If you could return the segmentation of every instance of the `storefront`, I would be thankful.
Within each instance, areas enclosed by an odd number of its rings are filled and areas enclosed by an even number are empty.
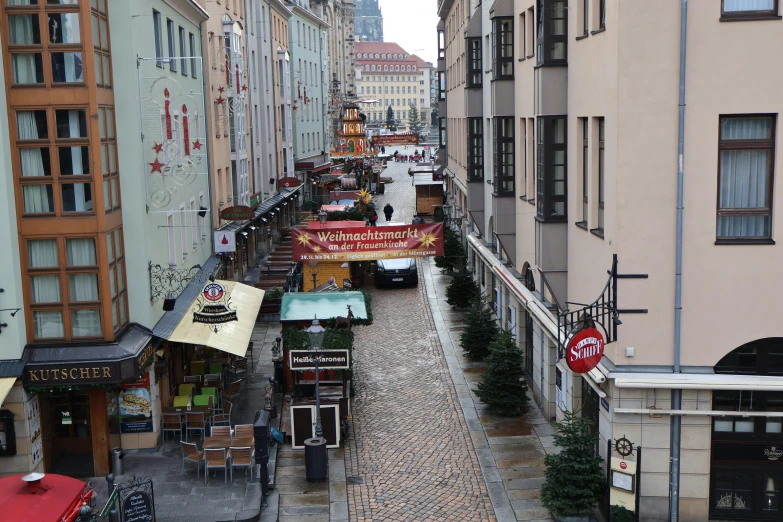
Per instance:
[[[55,473],[73,476],[89,476],[104,475],[110,472],[110,450],[113,440],[118,443],[122,436],[112,437],[111,431],[112,418],[119,414],[124,384],[138,381],[145,376],[154,359],[154,350],[151,332],[136,324],[130,324],[113,344],[104,342],[71,346],[30,346],[25,347],[23,380],[27,393],[37,393],[44,470],[48,473]],[[134,412],[142,418],[154,419],[154,393],[149,386],[136,402]],[[148,430],[150,434],[147,447],[156,447],[154,428],[149,422]]]

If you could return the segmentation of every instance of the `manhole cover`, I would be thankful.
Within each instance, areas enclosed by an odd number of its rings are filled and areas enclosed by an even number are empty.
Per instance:
[[[346,477],[346,483],[349,485],[355,485],[364,484],[364,478],[359,476],[348,476],[350,477]]]

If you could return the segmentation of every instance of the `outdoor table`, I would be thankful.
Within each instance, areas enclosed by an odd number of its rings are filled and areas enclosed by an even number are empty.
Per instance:
[[[247,447],[254,448],[254,436],[242,436],[238,437],[234,436],[213,436],[211,437],[205,437],[203,445],[203,449],[227,449],[231,447]]]
[[[190,410],[187,409],[187,407],[175,407],[171,406],[162,408],[162,413],[177,413],[181,414],[190,413],[205,413],[205,420],[208,421],[210,417],[211,409],[207,406],[191,406]]]

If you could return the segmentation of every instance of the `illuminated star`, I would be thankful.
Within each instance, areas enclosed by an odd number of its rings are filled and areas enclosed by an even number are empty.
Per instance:
[[[198,139],[194,142],[193,143],[193,148],[200,151],[203,144]]]
[[[162,174],[162,170],[161,170],[164,165],[164,164],[159,162],[157,158],[155,158],[154,162],[148,164],[152,167],[151,173],[157,172]]]
[[[163,145],[156,142],[155,142],[153,146],[153,150],[157,153],[161,153],[163,148]]]
[[[219,93],[223,93],[225,89],[225,87],[221,86],[218,89]]]
[[[313,252],[319,252],[321,251],[321,247],[318,245],[314,245],[312,248]]]
[[[420,240],[422,248],[423,247],[430,247],[434,245],[435,241],[439,240],[438,239],[433,233],[426,233],[421,236]]]
[[[216,103],[221,104],[223,104],[225,100],[221,95],[216,99]]]
[[[297,239],[300,245],[306,245],[310,244],[311,238],[307,233],[301,233],[298,237]]]

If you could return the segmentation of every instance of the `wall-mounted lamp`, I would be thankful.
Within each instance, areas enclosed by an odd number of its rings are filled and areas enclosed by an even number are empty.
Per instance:
[[[172,294],[174,293],[168,293],[164,299],[163,304],[163,310],[166,311],[170,311],[174,310],[176,302],[176,297]]]
[[[241,235],[243,235],[243,237],[247,237],[248,235],[248,233],[243,231],[242,233],[241,231]]]
[[[208,209],[205,207],[201,206],[199,211],[198,212],[198,216],[204,218]]]
[[[252,225],[251,224],[248,228],[253,231],[257,230],[256,229],[256,227]]]

